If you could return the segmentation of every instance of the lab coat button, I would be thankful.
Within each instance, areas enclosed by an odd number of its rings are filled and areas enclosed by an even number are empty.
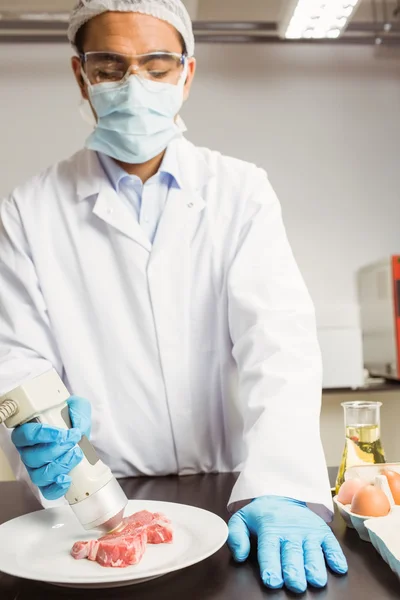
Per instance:
[[[188,208],[191,208],[195,205],[193,204],[195,203],[191,202],[187,204]]]

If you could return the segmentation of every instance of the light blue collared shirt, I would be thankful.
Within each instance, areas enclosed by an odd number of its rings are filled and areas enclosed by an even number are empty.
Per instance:
[[[140,225],[152,244],[166,203],[169,190],[174,186],[181,188],[181,181],[178,160],[174,143],[170,144],[167,149],[159,171],[144,184],[138,176],[129,174],[110,157],[102,153],[97,152],[101,164],[112,186],[125,203],[132,209]]]

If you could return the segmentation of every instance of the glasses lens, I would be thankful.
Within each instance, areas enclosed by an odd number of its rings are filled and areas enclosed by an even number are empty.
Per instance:
[[[159,54],[151,54],[140,57],[138,57],[137,66],[133,68],[133,71],[144,78],[150,80],[177,85],[183,68],[181,57],[164,53]]]
[[[90,83],[95,84],[106,82],[118,82],[122,80],[129,69],[130,63],[129,58],[122,55],[118,55],[110,53],[95,52],[97,53],[86,53],[85,70]]]
[[[123,80],[129,71],[145,80],[155,81],[177,85],[183,69],[182,59],[179,56],[167,53],[154,53],[133,58],[123,55],[104,52],[86,53],[85,68],[86,74],[91,84],[107,83],[117,83]]]

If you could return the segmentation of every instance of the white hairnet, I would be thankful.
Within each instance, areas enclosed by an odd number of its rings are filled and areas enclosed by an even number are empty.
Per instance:
[[[71,13],[68,31],[68,38],[71,43],[75,44],[76,35],[81,26],[94,17],[108,11],[125,12],[136,12],[156,17],[171,24],[182,36],[186,45],[186,49],[189,56],[193,56],[195,44],[192,23],[188,12],[181,0],[79,0],[75,8]]]

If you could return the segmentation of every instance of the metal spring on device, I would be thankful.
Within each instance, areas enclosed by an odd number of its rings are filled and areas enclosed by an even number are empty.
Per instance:
[[[18,404],[13,400],[6,400],[1,404],[0,405],[0,424],[4,422],[9,418],[16,414],[18,410]]]

